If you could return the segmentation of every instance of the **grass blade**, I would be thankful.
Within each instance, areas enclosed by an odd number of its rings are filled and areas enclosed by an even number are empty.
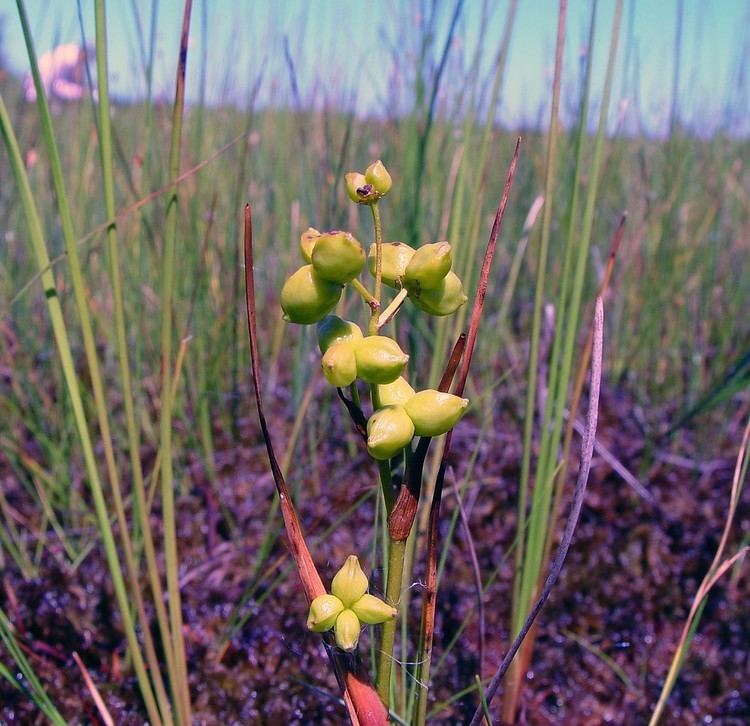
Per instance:
[[[38,271],[43,271],[41,279],[65,383],[71,402],[76,429],[83,451],[85,467],[112,581],[125,632],[142,695],[150,718],[154,724],[160,724],[161,720],[139,645],[130,611],[130,605],[118,557],[95,455],[64,318],[53,275],[49,267],[49,258],[40,220],[20,151],[3,99],[0,95],[0,126],[20,195],[23,209],[29,231],[29,238]]]
[[[586,429],[584,433],[579,471],[571,510],[559,548],[541,592],[515,639],[492,679],[486,691],[487,704],[491,702],[521,645],[549,596],[560,574],[576,528],[584,500],[595,442],[602,368],[604,314],[602,299],[597,297],[594,325],[590,393]],[[482,719],[483,711],[480,703],[469,726],[478,726]]]
[[[0,664],[0,674],[16,687],[26,691],[34,702],[54,726],[66,726],[66,722],[52,702],[44,689],[35,672],[16,640],[13,626],[1,608],[0,611],[0,638],[31,690],[26,689],[11,673],[4,664]]]
[[[161,486],[166,574],[168,597],[172,655],[176,677],[172,687],[181,724],[191,724],[191,708],[184,640],[180,590],[178,577],[179,559],[177,547],[172,440],[173,411],[172,354],[174,279],[175,273],[178,202],[177,187],[175,183],[167,202],[165,235],[162,264],[161,317],[161,332],[160,336],[162,377],[160,422]],[[180,147],[185,97],[185,76],[192,4],[192,0],[185,0],[176,73],[175,94],[172,115],[170,150],[168,166],[170,179],[178,179],[180,167]]]
[[[567,248],[559,307],[550,366],[550,380],[542,420],[535,483],[528,520],[528,533],[517,555],[517,569],[514,587],[513,632],[517,633],[539,587],[541,574],[544,570],[546,542],[555,534],[550,518],[554,481],[559,465],[557,457],[566,402],[568,398],[574,350],[580,323],[581,303],[589,253],[594,213],[602,167],[602,157],[619,34],[623,2],[618,0],[612,23],[608,62],[588,188],[579,240],[575,245],[575,265],[572,265],[572,247]],[[539,363],[539,346],[532,332],[532,365],[530,361],[524,441],[521,488],[519,498],[519,524],[526,525],[526,500],[528,495],[534,403],[538,393],[536,367]],[[513,720],[524,672],[531,658],[533,636],[524,644],[521,654],[512,672],[513,687],[502,716],[507,720]],[[549,194],[545,194],[545,221],[552,206]],[[535,316],[537,299],[541,304],[543,289],[536,288]],[[537,284],[543,283],[544,270],[538,269]],[[540,255],[539,268],[546,264],[546,252]],[[578,193],[574,190],[572,203],[576,202]],[[564,0],[561,4],[561,15],[565,5]],[[574,239],[569,235],[569,245]],[[594,3],[592,13],[597,11]],[[580,154],[576,162],[580,165]]]
[[[707,596],[715,584],[736,561],[741,560],[750,549],[747,545],[727,560],[722,561],[748,469],[748,448],[750,444],[750,420],[744,430],[735,466],[730,497],[730,503],[721,538],[711,565],[699,587],[684,626],[664,684],[648,726],[656,726],[663,714],[668,699],[673,689],[700,619]]]
[[[89,304],[82,272],[63,171],[49,108],[38,67],[24,2],[19,0],[17,4],[37,95],[38,108],[42,124],[42,134],[49,156],[55,194],[60,212],[65,246],[70,268],[72,285],[83,338],[84,349],[94,395],[97,421],[102,437],[106,465],[114,502],[130,591],[134,598],[148,663],[162,714],[168,717],[170,710],[143,601],[123,500],[121,486],[110,427],[108,409],[89,309]],[[143,516],[145,499],[139,452],[132,448],[137,439],[130,387],[130,374],[125,353],[123,383],[131,451],[131,463],[133,474],[133,490],[136,496],[138,513]],[[164,613],[164,609],[150,528],[142,517],[141,524],[146,540],[152,584],[157,615]],[[113,274],[119,278],[119,266],[115,267],[117,260],[115,248],[115,256],[110,258],[113,263]],[[124,319],[117,317],[118,330],[124,334]],[[122,298],[119,306],[115,303],[115,309],[122,313]],[[160,616],[160,625],[167,622]]]
[[[440,507],[443,484],[452,436],[450,431],[446,436],[440,467],[436,478],[429,515],[427,539],[427,559],[425,589],[420,630],[420,642],[417,660],[420,664],[419,687],[416,724],[426,723],[427,697],[429,688],[437,589],[437,568]],[[481,320],[492,261],[516,171],[521,141],[520,136],[516,141],[515,147],[485,253],[471,316],[465,351],[462,358],[454,391],[455,395],[462,395],[465,387]]]
[[[559,128],[559,108],[567,6],[567,0],[560,0],[559,6],[552,100],[547,145],[541,233],[538,253],[528,372],[527,377],[526,405],[523,436],[523,453],[519,488],[518,511],[518,531],[526,531],[532,443],[541,339],[541,329],[548,250],[553,208]],[[515,557],[516,572],[513,591],[514,619],[513,631],[520,629],[519,618],[523,609],[519,604],[522,586],[522,578],[525,550],[525,541],[523,536],[519,541]]]

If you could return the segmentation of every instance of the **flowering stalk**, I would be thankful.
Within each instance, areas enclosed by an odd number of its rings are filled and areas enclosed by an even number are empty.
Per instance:
[[[447,393],[447,389],[415,391],[403,376],[409,357],[393,338],[379,334],[380,328],[392,319],[408,299],[424,313],[437,316],[451,315],[467,301],[460,278],[452,270],[451,246],[446,242],[424,245],[416,250],[400,242],[384,242],[378,201],[389,192],[393,181],[382,162],[376,161],[363,173],[353,172],[346,175],[346,191],[351,200],[370,207],[374,230],[374,242],[367,256],[351,233],[336,230],[322,233],[311,227],[300,238],[300,251],[306,263],[288,278],[281,291],[281,304],[287,321],[302,324],[316,323],[323,375],[339,392],[377,465],[388,520],[389,542],[385,602],[366,593],[367,582],[353,554],[333,581],[331,593],[315,594],[307,626],[316,633],[334,629],[336,646],[348,652],[356,648],[362,624],[384,625],[377,667],[377,693],[386,706],[389,702],[395,632],[395,617],[401,593],[407,539],[413,524],[421,485],[422,467],[431,438],[449,432],[465,413],[469,400]],[[370,308],[366,336],[355,323],[330,314],[348,286],[352,288]],[[362,411],[356,384],[358,379],[369,385],[372,412],[368,419]],[[392,460],[404,456],[407,484],[394,488]],[[375,282],[372,292],[357,278],[366,265]],[[345,569],[356,586],[351,593],[340,588]],[[383,299],[387,287],[396,291],[390,303]],[[414,436],[422,437],[416,453],[411,450]],[[342,394],[344,388],[350,388],[351,401]]]

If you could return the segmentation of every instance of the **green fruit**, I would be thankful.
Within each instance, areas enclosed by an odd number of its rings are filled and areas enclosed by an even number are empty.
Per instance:
[[[317,337],[320,350],[323,354],[327,351],[330,346],[337,342],[345,340],[354,342],[363,338],[362,330],[353,322],[344,320],[336,315],[326,315],[317,325]]]
[[[416,435],[434,437],[445,433],[452,429],[462,417],[469,403],[468,399],[431,389],[417,392],[404,406],[406,412],[413,422]]]
[[[374,335],[366,337],[356,345],[355,350],[358,377],[369,383],[384,384],[391,383],[400,376],[409,358],[401,349],[394,339],[383,336]]]
[[[382,600],[370,594],[364,594],[351,608],[361,623],[372,625],[376,625],[393,619],[397,614],[397,610]]]
[[[460,308],[468,299],[464,292],[460,278],[454,272],[449,272],[437,286],[431,289],[422,289],[418,291],[410,291],[409,297],[418,308],[432,315],[439,316],[450,315]]]
[[[415,249],[402,242],[392,242],[381,244],[382,263],[381,278],[383,284],[395,288],[402,288],[402,280],[409,262],[415,253]],[[376,277],[376,245],[372,244],[369,250],[367,263],[371,276]]]
[[[391,383],[387,384],[379,385],[377,389],[380,407],[392,405],[404,405],[416,392],[402,376]]]
[[[334,625],[339,615],[344,609],[344,605],[338,597],[329,594],[325,594],[317,597],[313,600],[310,606],[307,622],[307,626],[311,631],[320,633],[331,629]]]
[[[368,167],[365,173],[366,182],[370,184],[378,195],[382,197],[388,193],[392,186],[392,180],[390,175],[386,168],[379,159]]]
[[[345,175],[345,183],[348,197],[354,202],[361,204],[369,204],[377,199],[377,194],[370,183],[367,180],[363,174],[356,172],[350,172]]]
[[[345,340],[333,343],[326,351],[321,360],[321,365],[324,376],[331,385],[338,387],[347,387],[355,381],[357,374],[357,370],[354,343]]]
[[[300,247],[301,253],[306,263],[312,263],[312,255],[313,249],[317,241],[321,234],[317,229],[310,227],[300,236]]]
[[[352,651],[356,648],[361,630],[360,620],[353,611],[349,609],[345,609],[339,615],[335,623],[335,639],[338,646],[345,651]]]
[[[368,586],[368,580],[361,567],[356,555],[350,555],[342,567],[336,574],[332,580],[331,591],[343,604],[347,608],[360,599],[366,593]]]
[[[378,460],[385,460],[391,458],[408,445],[414,436],[415,428],[413,422],[402,406],[392,405],[380,409],[370,416],[367,425],[367,443],[368,451],[372,457]]]
[[[415,288],[425,290],[432,289],[438,286],[451,269],[452,262],[451,245],[447,242],[439,242],[432,244],[426,244],[417,249],[407,265],[404,275],[404,286],[410,289]]]
[[[320,235],[315,243],[312,253],[312,264],[317,274],[322,278],[329,281],[344,284],[349,282],[361,272],[365,263],[365,254],[359,242],[348,232],[335,231]]]
[[[323,279],[318,276],[311,265],[307,265],[300,268],[288,278],[281,290],[280,301],[286,319],[291,322],[302,324],[311,324],[317,322],[333,309],[339,300],[342,289],[341,285]]]

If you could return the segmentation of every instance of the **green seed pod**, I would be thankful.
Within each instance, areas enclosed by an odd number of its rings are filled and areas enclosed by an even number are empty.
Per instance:
[[[324,376],[331,385],[338,387],[345,387],[350,385],[356,380],[357,370],[354,344],[349,341],[338,341],[328,348],[322,358],[321,365]]]
[[[395,381],[401,374],[409,358],[401,349],[395,340],[384,336],[375,335],[366,337],[356,345],[355,350],[357,369],[357,375],[363,380],[370,383],[385,384]]]
[[[455,273],[449,272],[435,288],[416,291],[410,291],[410,297],[418,308],[432,315],[439,316],[450,315],[460,308],[468,299],[464,292],[461,280]]]
[[[439,242],[422,246],[417,249],[407,265],[404,275],[404,286],[409,289],[416,288],[426,290],[437,287],[450,271],[452,263],[451,245],[447,242]]]
[[[328,315],[317,324],[317,337],[320,350],[323,355],[330,346],[337,342],[347,340],[353,343],[363,338],[362,330],[353,322],[344,320],[336,315]]]
[[[331,586],[331,591],[347,608],[360,599],[366,593],[368,586],[368,580],[362,569],[356,555],[350,555],[342,567],[333,578]]]
[[[382,600],[370,594],[366,594],[350,607],[361,623],[372,625],[377,625],[392,619],[397,615],[397,610]]]
[[[343,284],[349,282],[361,272],[365,263],[365,254],[359,242],[348,232],[335,231],[320,235],[315,243],[312,253],[312,264],[317,274],[322,278],[329,281]]]
[[[402,242],[382,243],[382,262],[381,281],[387,286],[399,289],[402,285],[402,280],[408,264],[415,252],[413,248]],[[376,244],[371,244],[368,255],[368,268],[372,276],[376,276]]]
[[[311,265],[305,265],[292,274],[283,285],[280,296],[280,302],[286,319],[291,322],[302,324],[311,324],[317,322],[333,309],[339,300],[342,289],[341,285],[323,279],[318,276]]]
[[[360,621],[356,614],[350,609],[345,609],[339,615],[335,623],[335,639],[338,646],[345,651],[353,651],[357,645],[361,629]]]
[[[391,383],[377,386],[380,407],[395,405],[402,405],[414,395],[415,391],[407,381],[401,376]]]
[[[310,227],[300,236],[300,248],[302,256],[306,263],[310,264],[312,261],[312,255],[313,249],[317,241],[321,234],[317,229]]]
[[[387,194],[390,190],[392,186],[392,180],[390,175],[382,161],[378,160],[368,167],[365,173],[365,178],[367,183],[371,184],[376,193],[381,197]]]
[[[427,389],[416,393],[404,406],[406,412],[413,422],[416,434],[422,436],[437,436],[445,433],[454,427],[464,414],[469,403],[468,399],[431,389]]]
[[[370,416],[367,425],[367,445],[368,451],[372,457],[378,460],[385,460],[394,456],[411,442],[414,435],[415,427],[410,417],[406,412],[403,406],[391,405],[380,409]]]
[[[311,631],[321,633],[330,630],[334,625],[339,615],[344,609],[344,605],[338,597],[329,594],[325,594],[317,597],[313,600],[310,606],[307,622],[307,626]]]
[[[371,185],[363,174],[356,172],[350,172],[345,175],[345,181],[347,194],[353,202],[361,204],[370,204],[379,197]]]

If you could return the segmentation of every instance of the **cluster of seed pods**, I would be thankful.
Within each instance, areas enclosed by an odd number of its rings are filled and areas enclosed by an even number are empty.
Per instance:
[[[410,446],[414,436],[432,437],[447,433],[467,411],[468,399],[431,389],[415,391],[403,375],[409,359],[396,340],[370,328],[370,334],[365,336],[357,324],[332,313],[347,285],[357,286],[359,294],[365,289],[358,278],[365,268],[383,285],[397,291],[398,302],[408,299],[421,311],[434,316],[445,316],[456,312],[467,300],[461,280],[452,270],[452,251],[449,242],[424,244],[416,249],[402,242],[374,242],[367,255],[359,241],[349,232],[337,230],[322,232],[310,227],[300,237],[300,251],[305,263],[285,281],[279,299],[287,321],[307,325],[316,324],[322,372],[329,383],[341,389],[354,385],[358,379],[370,385],[373,410],[367,422],[367,450],[377,460],[389,460]],[[320,596],[311,605],[308,627],[318,633],[334,628],[337,645],[351,651],[356,645],[362,623],[377,624],[395,616],[395,609],[367,593],[367,579],[359,566],[356,556],[352,555],[334,579],[332,594]],[[347,195],[357,204],[374,205],[391,190],[392,179],[382,161],[375,161],[364,173],[352,172],[346,175]],[[375,311],[384,306],[370,294],[369,303],[375,302]],[[376,295],[382,286],[376,283]]]
[[[307,622],[308,629],[320,633],[333,629],[337,645],[345,651],[355,650],[363,624],[376,625],[396,617],[397,610],[375,596],[367,593],[369,582],[355,555],[350,555],[342,567],[334,577],[331,584],[331,594],[318,595],[311,604]]]
[[[324,376],[333,385],[341,387],[350,385],[358,378],[375,386],[376,409],[367,421],[367,444],[370,455],[379,460],[389,459],[408,446],[415,436],[436,436],[446,433],[460,420],[468,405],[468,399],[430,389],[416,392],[402,375],[409,358],[392,338],[378,335],[364,336],[357,324],[329,314],[318,325],[318,340],[322,356],[321,363]]]

